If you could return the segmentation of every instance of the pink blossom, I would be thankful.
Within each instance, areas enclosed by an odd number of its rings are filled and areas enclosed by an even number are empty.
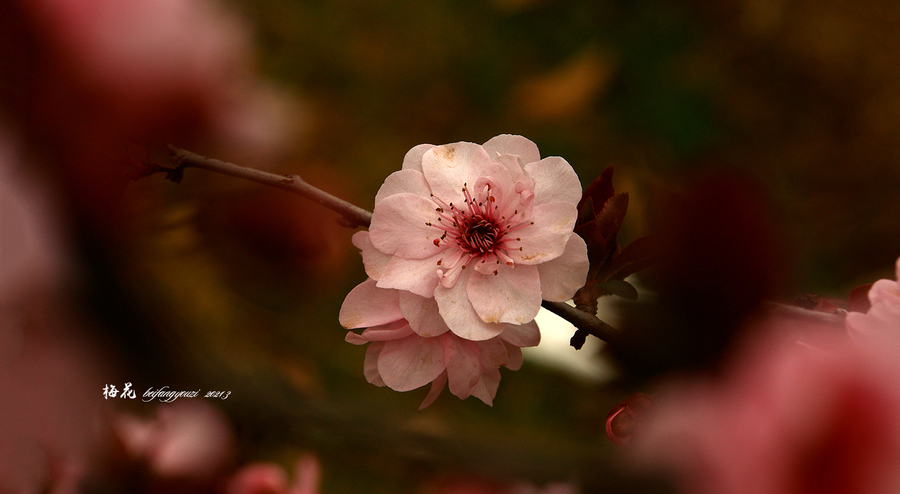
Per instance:
[[[318,494],[321,480],[321,467],[317,458],[312,455],[303,455],[296,462],[294,469],[294,482],[289,485],[288,477],[280,466],[269,463],[256,463],[244,466],[230,478],[225,488],[226,494]]]
[[[101,458],[102,444],[106,438],[102,413],[103,399],[97,400],[100,378],[103,373],[101,355],[81,338],[80,328],[71,312],[61,309],[51,295],[23,294],[22,298],[0,300],[0,404],[0,480],[0,492],[50,492],[56,494],[78,492],[81,481],[96,474],[96,461]]]
[[[370,343],[366,355],[364,367],[365,376],[370,383],[400,391],[408,391],[432,383],[431,390],[420,408],[425,408],[435,400],[445,385],[449,385],[450,392],[462,399],[474,395],[491,406],[500,380],[499,366],[505,366],[516,371],[521,366],[522,358],[521,347],[536,346],[541,336],[534,320],[523,325],[504,324],[496,337],[478,341],[465,340],[452,332],[439,314],[436,300],[399,290],[378,288],[374,279],[369,279],[352,290],[343,303],[340,314],[340,323],[347,328],[368,328],[360,334],[349,332],[346,337],[347,342],[359,345]]]
[[[481,145],[465,142],[436,146],[424,144],[412,148],[405,156],[401,170],[390,175],[377,193],[370,231],[358,233],[353,242],[362,250],[367,272],[381,288],[404,290],[416,296],[435,300],[441,317],[454,334],[467,340],[484,341],[500,335],[509,324],[523,325],[534,320],[542,300],[564,301],[585,283],[589,263],[585,243],[573,231],[582,189],[576,173],[564,159],[556,157],[541,158],[536,144],[520,136],[500,135]]]
[[[128,117],[144,116],[146,120],[174,102],[198,101],[205,105],[220,100],[228,89],[228,84],[244,72],[248,56],[247,29],[238,18],[211,0],[135,0],[127,2],[112,0],[33,0],[20,2],[35,30],[48,44],[77,83],[89,85],[121,106],[116,111],[128,113]]]
[[[531,484],[521,483],[513,487],[510,494],[576,494],[580,491],[574,484],[566,482],[552,482],[545,485],[544,488],[539,488]]]
[[[173,479],[193,482],[198,481],[206,482],[212,480],[230,464],[235,453],[235,442],[229,421],[222,411],[202,401],[181,401],[159,406],[153,419],[148,420],[126,414],[118,416],[114,424],[119,437],[129,456],[145,463],[152,473],[162,479]]]
[[[884,494],[900,492],[900,378],[895,367],[885,367],[845,339],[823,327],[798,328],[798,323],[774,320],[769,326],[773,333],[745,348],[732,370],[721,379],[675,383],[665,388],[655,401],[654,414],[633,437],[641,458],[672,468],[688,492],[724,494],[764,492],[774,494],[831,493]],[[785,333],[801,338],[785,340]]]
[[[440,481],[425,491],[431,494],[576,494],[580,491],[576,486],[570,483],[558,482],[551,482],[541,488],[529,483],[521,482],[510,484],[474,477],[464,477],[451,478]]]
[[[61,223],[54,211],[49,188],[21,173],[24,163],[18,159],[22,152],[8,135],[0,129],[0,299],[8,299],[32,289],[50,286],[61,281],[65,266],[64,244],[61,233]]]
[[[102,416],[102,403],[97,401],[96,384],[105,367],[97,351],[84,336],[84,321],[60,299],[68,268],[62,224],[54,209],[50,188],[37,181],[21,158],[24,151],[4,126],[0,131],[0,405],[0,492],[49,492],[55,494],[77,492],[82,481],[94,473],[94,462],[100,458],[101,446],[105,438]]]
[[[882,279],[874,283],[867,294],[872,307],[865,314],[854,312],[847,314],[845,321],[849,335],[855,342],[884,357],[889,360],[894,359],[900,350],[900,259],[898,259],[895,268],[897,281]]]
[[[14,0],[3,4],[0,26],[8,45],[17,47],[9,61],[7,73],[16,75],[3,83],[10,90],[0,93],[10,121],[29,150],[41,150],[33,165],[53,167],[48,175],[66,190],[61,196],[72,205],[74,215],[105,234],[128,235],[124,224],[135,212],[136,194],[121,194],[128,182],[148,171],[144,163],[159,160],[157,145],[173,144],[191,149],[199,145],[224,147],[235,162],[249,156],[260,166],[284,156],[303,130],[302,106],[281,89],[260,80],[253,72],[249,27],[238,14],[215,0]]]

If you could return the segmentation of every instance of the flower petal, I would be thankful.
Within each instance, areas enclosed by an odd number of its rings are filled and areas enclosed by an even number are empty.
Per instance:
[[[358,231],[352,237],[352,241],[353,245],[360,249],[366,273],[370,277],[377,280],[381,277],[381,273],[384,268],[392,258],[391,256],[383,253],[375,248],[370,239],[368,231]]]
[[[428,394],[421,404],[418,410],[422,410],[432,404],[438,397],[446,385],[448,379],[446,369],[432,382],[432,385]]]
[[[493,405],[493,399],[496,395],[501,377],[498,367],[486,371],[478,382],[471,391],[471,395],[480,399],[489,406]]]
[[[364,376],[368,382],[380,387],[386,386],[378,371],[378,361],[380,354],[384,347],[385,343],[380,341],[371,343],[367,349],[364,364]]]
[[[900,282],[890,280],[882,279],[875,282],[870,289],[868,295],[870,301],[873,307],[880,304],[887,304],[900,307]]]
[[[499,367],[507,364],[509,360],[506,347],[501,340],[498,338],[479,343],[480,374],[478,380],[470,390],[471,395],[475,396],[491,407],[498,388],[501,377]]]
[[[849,337],[855,342],[860,345],[867,345],[873,338],[873,334],[877,338],[881,338],[884,333],[880,330],[881,324],[872,317],[867,314],[856,312],[849,312],[845,317],[845,324]]]
[[[521,348],[517,346],[504,341],[504,344],[506,348],[508,357],[508,362],[506,365],[507,368],[511,370],[519,370],[523,363],[523,356]]]
[[[471,390],[477,383],[481,375],[480,346],[496,340],[492,339],[482,342],[475,342],[459,338],[447,337],[445,341],[445,358],[450,392],[462,400],[471,395]]]
[[[540,342],[541,336],[539,328],[535,320],[528,323],[520,325],[509,325],[500,336],[502,340],[518,347],[532,347],[537,346]]]
[[[359,231],[354,233],[351,239],[352,244],[360,250],[362,250],[368,247],[371,247],[371,243],[368,237],[368,231]]]
[[[559,202],[538,205],[534,207],[532,219],[533,223],[522,228],[514,234],[520,239],[513,244],[514,248],[509,250],[508,255],[518,264],[530,265],[543,263],[560,256],[564,252],[569,238],[572,234],[577,212],[576,207],[571,204]]]
[[[405,338],[386,342],[384,347],[378,359],[378,372],[387,386],[397,391],[408,391],[422,386],[434,380],[444,369],[444,349],[439,338],[424,338],[417,335],[412,335]]]
[[[436,220],[435,204],[428,198],[410,193],[399,193],[385,198],[376,205],[369,230],[371,243],[383,253],[411,259],[425,259],[436,255],[446,247],[437,247],[434,242],[440,239],[443,230],[427,225]]]
[[[436,337],[450,330],[440,315],[437,303],[433,298],[425,298],[406,291],[400,291],[399,300],[401,311],[414,332],[423,337]]]
[[[431,195],[431,190],[422,172],[417,170],[407,169],[403,169],[390,174],[379,189],[374,200],[376,205],[385,198],[394,195],[405,192],[427,197]]]
[[[877,351],[886,350],[894,355],[900,347],[900,296],[892,292],[896,287],[896,283],[888,280],[878,280],[870,290],[869,295],[874,303],[867,313],[850,312],[845,317],[845,323],[849,336],[858,344],[872,348]]]
[[[507,173],[500,177],[493,177],[505,190],[512,190],[516,182],[523,176],[523,170],[520,158],[519,156],[507,154],[502,154],[494,158],[494,161],[503,165],[507,169]]]
[[[422,157],[426,152],[435,146],[431,144],[420,144],[415,146],[408,151],[404,157],[401,169],[405,170],[409,169],[413,170],[422,171]]]
[[[478,345],[480,352],[480,358],[483,368],[498,368],[508,363],[508,356],[506,348],[503,341],[499,337],[485,342],[479,342]]]
[[[345,337],[345,341],[357,345],[361,345],[375,341],[386,341],[398,339],[414,334],[407,321],[401,320],[387,324],[368,328],[360,334],[350,331]]]
[[[367,279],[348,293],[341,307],[339,315],[339,321],[343,327],[350,329],[354,328],[378,326],[399,320],[403,318],[399,305],[399,293],[395,290],[377,288],[375,280]]]
[[[440,315],[453,333],[462,338],[475,341],[487,340],[498,335],[503,332],[507,325],[503,324],[488,323],[482,320],[475,311],[468,297],[466,288],[468,277],[472,275],[466,269],[466,274],[461,275],[457,283],[449,288],[440,285],[436,288],[434,298],[438,304]]]
[[[577,205],[582,196],[582,188],[580,180],[571,165],[564,159],[560,157],[548,157],[537,162],[526,164],[524,168],[526,172],[534,181],[535,205],[553,202],[562,202]]]
[[[383,288],[391,288],[408,291],[424,297],[432,297],[434,290],[440,281],[437,261],[441,259],[443,253],[439,253],[432,257],[424,259],[405,259],[401,257],[391,257],[390,260],[382,270],[376,286]]]
[[[519,135],[503,134],[492,138],[483,144],[484,149],[488,152],[489,156],[493,159],[500,155],[506,154],[518,156],[521,160],[522,165],[539,161],[540,157],[539,149],[535,143],[528,139]]]
[[[499,367],[484,367],[481,377],[471,391],[471,395],[480,399],[489,406],[492,406],[493,399],[496,395],[501,377]]]
[[[588,271],[590,267],[587,255],[587,248],[585,242],[578,235],[573,233],[569,238],[562,256],[537,265],[540,276],[542,299],[550,301],[559,302],[571,299],[575,292],[585,284]]]
[[[240,468],[237,473],[233,474],[227,482],[224,492],[228,494],[241,494],[264,493],[268,492],[277,493],[287,493],[289,484],[287,476],[283,469],[279,465],[264,463],[253,463]]]
[[[539,272],[535,266],[523,265],[511,267],[501,263],[498,267],[499,275],[473,273],[467,283],[467,295],[477,315],[486,322],[499,323],[525,324],[533,320],[541,306],[541,289]]]
[[[434,195],[447,203],[454,202],[462,206],[464,197],[462,190],[464,186],[474,187],[479,178],[491,176],[503,176],[507,170],[504,165],[492,161],[485,150],[479,145],[467,142],[459,142],[433,147],[425,153],[422,160],[422,167],[424,175]]]

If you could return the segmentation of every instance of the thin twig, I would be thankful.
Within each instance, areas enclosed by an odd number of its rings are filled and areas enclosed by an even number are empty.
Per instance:
[[[176,169],[169,173],[169,177],[175,181],[180,181],[180,171],[188,167],[199,168],[231,176],[282,189],[302,196],[317,202],[325,207],[342,215],[342,225],[352,228],[359,227],[368,227],[371,221],[372,213],[344,200],[330,194],[309,184],[296,175],[279,175],[202,156],[192,152],[169,145],[168,149],[176,163]]]
[[[561,317],[574,325],[579,332],[589,334],[607,342],[613,341],[618,336],[618,332],[615,328],[588,312],[576,308],[562,302],[552,302],[544,300],[541,305],[551,312]],[[572,346],[579,350],[582,345],[576,345],[574,336]]]

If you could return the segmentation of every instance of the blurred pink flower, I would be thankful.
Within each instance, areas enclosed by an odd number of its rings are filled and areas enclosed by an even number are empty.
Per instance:
[[[54,210],[49,188],[27,176],[23,176],[23,164],[19,157],[22,152],[11,137],[0,128],[0,300],[6,300],[33,289],[43,289],[60,284],[66,267],[61,222]]]
[[[423,492],[429,494],[576,494],[580,491],[576,486],[570,483],[558,482],[551,482],[540,488],[532,484],[520,482],[513,485],[472,477],[456,477],[440,481],[435,485],[428,486]]]
[[[317,458],[312,455],[303,455],[296,462],[294,469],[294,483],[289,485],[288,477],[280,466],[269,463],[256,463],[244,466],[230,478],[225,488],[225,494],[318,494],[321,481],[321,467]]]
[[[898,280],[888,280],[884,279],[876,281],[869,290],[868,295],[871,306],[867,313],[851,312],[847,314],[845,321],[849,335],[855,342],[871,351],[876,353],[889,360],[897,361],[897,356],[900,352],[900,258],[895,265],[895,276]]]
[[[490,340],[505,330],[505,324],[529,324],[539,311],[541,300],[564,301],[585,283],[588,267],[586,245],[573,231],[582,187],[572,167],[560,157],[541,158],[536,144],[521,136],[500,135],[481,145],[465,142],[436,146],[424,144],[412,148],[404,158],[402,169],[388,176],[376,197],[370,232],[358,234],[354,243],[362,250],[367,272],[381,287],[404,290],[421,297],[435,298],[441,317],[455,335],[470,340]]]
[[[751,493],[783,494],[828,493],[884,494],[900,492],[900,378],[895,367],[885,367],[839,335],[828,334],[828,327],[799,327],[797,322],[775,321],[768,326],[773,332],[742,351],[732,370],[721,379],[670,384],[656,397],[654,414],[633,437],[640,458],[672,469],[688,492],[724,494]],[[784,334],[797,335],[802,339],[785,339]]]
[[[114,422],[115,429],[128,455],[133,459],[146,464],[149,470],[158,478],[182,480],[192,482],[207,482],[213,479],[232,463],[236,448],[230,422],[222,411],[202,401],[186,398],[181,401],[158,406],[154,419],[146,419],[126,414],[119,415]]]
[[[96,399],[98,376],[105,365],[82,333],[84,321],[62,295],[68,266],[62,224],[54,210],[51,189],[37,181],[21,158],[26,153],[3,124],[0,129],[0,492],[27,492],[74,493],[96,465],[104,437],[101,402]]]
[[[521,348],[539,344],[540,336],[536,323],[532,321],[523,325],[504,325],[498,336],[486,340],[474,341],[464,339],[451,332],[439,313],[436,300],[399,290],[378,288],[374,279],[369,279],[352,290],[343,303],[340,314],[340,322],[347,329],[368,327],[362,334],[347,332],[346,341],[359,345],[370,343],[366,354],[364,370],[368,382],[380,386],[387,386],[397,391],[408,391],[432,383],[431,390],[420,408],[425,408],[433,402],[448,383],[451,393],[462,399],[472,395],[491,405],[500,381],[499,366],[505,366],[516,371],[521,366],[522,358]]]
[[[553,482],[546,484],[542,489],[531,484],[519,483],[511,489],[510,494],[576,494],[580,491],[577,486],[571,483],[565,482]]]
[[[71,76],[98,97],[115,101],[117,108],[103,107],[103,111],[115,111],[125,118],[120,123],[139,124],[138,120],[156,121],[160,111],[170,111],[173,104],[198,102],[202,106],[220,100],[229,86],[246,68],[249,57],[248,29],[233,15],[212,0],[136,0],[125,2],[114,0],[30,0],[21,2],[23,8],[33,20],[36,30]]]
[[[56,494],[78,492],[81,481],[96,472],[104,441],[103,402],[100,391],[101,357],[80,335],[78,325],[72,312],[60,308],[58,299],[44,294],[16,300],[0,300],[0,422],[0,492],[48,492]]]
[[[303,126],[302,106],[283,90],[259,80],[254,71],[249,29],[241,17],[216,0],[13,0],[0,6],[0,37],[9,61],[3,74],[8,90],[0,94],[0,99],[10,123],[36,159],[31,163],[49,167],[49,178],[58,182],[63,200],[71,201],[75,217],[110,235],[127,235],[123,222],[138,205],[135,191],[123,198],[122,192],[130,181],[148,171],[144,162],[155,161],[157,153],[146,149],[169,143],[184,147],[219,145],[235,160],[252,157],[258,166],[284,156],[295,144]]]

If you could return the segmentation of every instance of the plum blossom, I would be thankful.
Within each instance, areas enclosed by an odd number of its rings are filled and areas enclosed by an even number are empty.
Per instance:
[[[167,142],[190,148],[199,144],[219,146],[237,159],[252,156],[257,163],[270,163],[285,155],[303,131],[306,119],[301,105],[283,89],[260,79],[253,68],[250,28],[238,13],[214,0],[12,0],[0,7],[0,29],[5,46],[18,48],[4,51],[4,74],[15,75],[3,81],[6,89],[0,93],[4,115],[27,151],[37,151],[31,167],[50,167],[47,177],[65,190],[60,199],[71,203],[73,215],[101,232],[118,235],[128,232],[122,223],[134,215],[134,194],[121,194],[129,182],[148,173],[147,163],[158,161]]]
[[[869,290],[868,295],[871,306],[867,313],[851,312],[847,314],[845,322],[849,335],[856,343],[882,355],[888,359],[895,358],[900,348],[900,258],[895,265],[895,275],[898,280],[890,280],[884,279],[876,281]]]
[[[464,142],[436,146],[425,144],[412,148],[404,158],[402,169],[389,175],[378,192],[369,232],[359,232],[353,240],[362,253],[367,273],[381,288],[407,291],[412,296],[434,300],[441,317],[454,335],[471,341],[485,341],[497,337],[510,326],[531,323],[538,312],[542,300],[567,301],[584,283],[589,269],[585,242],[573,230],[582,188],[572,167],[560,156],[541,159],[537,146],[523,136],[499,135],[480,145]]]
[[[727,494],[766,492],[776,494],[828,493],[885,494],[897,492],[900,487],[900,380],[895,366],[887,366],[828,328],[787,321],[770,321],[765,328],[773,331],[743,348],[732,369],[719,379],[671,383],[656,395],[653,415],[632,438],[641,459],[671,469],[687,492]]]
[[[387,386],[397,391],[410,391],[432,382],[431,390],[419,409],[425,408],[433,403],[445,386],[449,386],[450,392],[462,399],[475,396],[491,406],[500,381],[500,365],[517,371],[522,363],[521,347],[535,346],[539,343],[540,333],[534,321],[521,325],[507,325],[499,335],[485,340],[474,341],[461,338],[451,331],[440,315],[435,299],[422,297],[407,291],[379,288],[372,278],[352,289],[343,303],[339,320],[347,329],[366,328],[361,334],[347,332],[346,341],[358,345],[369,343],[365,358],[364,371],[367,381],[378,386]]]
[[[145,464],[150,472],[162,479],[173,479],[192,482],[205,482],[215,478],[230,466],[236,451],[235,439],[227,416],[219,409],[201,401],[178,402],[157,407],[155,418],[146,419],[126,414],[117,415],[113,425],[118,437],[128,456]]]
[[[91,85],[104,97],[115,101],[119,107],[111,110],[126,113],[131,117],[158,118],[158,111],[171,111],[171,102],[198,103],[209,109],[231,89],[227,85],[246,71],[249,48],[248,29],[239,18],[215,2],[207,0],[137,0],[129,2],[110,0],[40,0],[20,3],[26,20],[39,36],[47,40],[52,54],[57,57],[75,84]]]
[[[79,492],[81,483],[97,473],[96,462],[102,458],[102,445],[107,438],[104,428],[102,404],[96,400],[95,386],[104,370],[99,353],[81,338],[82,330],[71,313],[52,304],[50,295],[27,295],[23,292],[23,298],[0,300],[0,403],[4,404],[0,409],[0,492],[36,492],[69,493]]]
[[[65,244],[61,234],[62,225],[58,215],[54,214],[54,207],[49,188],[22,173],[26,163],[19,158],[23,152],[5,130],[0,128],[0,300],[9,300],[28,290],[51,286],[62,281],[66,266],[64,250]]]
[[[522,482],[508,483],[489,480],[476,477],[462,476],[443,479],[422,492],[433,494],[578,494],[580,491],[576,485],[565,482],[549,482],[542,488],[530,483]]]
[[[294,468],[294,481],[290,483],[287,475],[280,465],[269,463],[253,463],[242,467],[230,478],[225,487],[225,494],[318,494],[321,481],[321,466],[319,461],[314,455],[306,454],[296,460]]]

